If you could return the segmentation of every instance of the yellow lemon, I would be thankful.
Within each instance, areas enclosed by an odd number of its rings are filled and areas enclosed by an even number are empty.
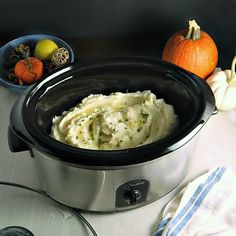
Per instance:
[[[58,48],[57,44],[53,41],[49,39],[44,39],[37,42],[34,52],[34,56],[42,60],[48,60],[50,59],[53,52],[58,49]]]

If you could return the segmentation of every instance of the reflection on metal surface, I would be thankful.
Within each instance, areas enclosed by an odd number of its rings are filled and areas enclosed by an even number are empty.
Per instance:
[[[155,201],[168,193],[176,187],[183,181],[187,174],[189,169],[189,165],[191,161],[191,154],[192,148],[196,142],[196,137],[181,148],[162,157],[152,161],[141,164],[124,166],[117,168],[104,168],[97,169],[66,163],[51,157],[43,154],[35,149],[33,150],[39,173],[44,186],[45,191],[54,199],[64,204],[75,208],[96,211],[120,211],[140,207]],[[135,198],[135,204],[116,204],[117,198],[117,189],[121,186],[126,186],[127,183],[142,180],[148,183],[147,188],[143,189],[131,188],[132,194],[136,194],[133,190],[137,190],[141,191],[143,198],[138,201]],[[119,195],[119,202],[124,202],[128,199],[126,191],[122,191]]]

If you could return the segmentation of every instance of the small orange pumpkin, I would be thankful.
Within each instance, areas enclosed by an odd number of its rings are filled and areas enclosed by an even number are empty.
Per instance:
[[[39,59],[32,57],[18,61],[16,64],[14,68],[14,72],[17,78],[25,84],[31,84],[41,78],[43,74],[43,64]]]
[[[189,30],[182,30],[177,32],[171,36],[165,45],[162,55],[162,59],[168,61],[181,67],[197,75],[203,79],[207,79],[214,70],[217,65],[218,61],[218,52],[217,47],[212,38],[205,32],[200,30],[199,26],[194,19],[193,21],[189,21]]]

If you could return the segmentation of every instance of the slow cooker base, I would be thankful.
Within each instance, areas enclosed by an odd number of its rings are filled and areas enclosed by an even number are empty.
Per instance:
[[[129,210],[147,205],[159,199],[177,187],[184,179],[188,172],[191,161],[190,153],[197,140],[197,135],[194,138],[180,149],[153,161],[140,164],[120,167],[93,167],[74,165],[63,162],[33,149],[33,153],[35,157],[36,165],[46,193],[57,201],[74,208],[90,211],[100,211],[105,212]]]

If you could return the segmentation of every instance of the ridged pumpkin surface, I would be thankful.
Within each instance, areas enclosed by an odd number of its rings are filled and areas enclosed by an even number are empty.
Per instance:
[[[199,32],[200,34],[198,39],[186,38],[187,33],[188,35],[188,30],[181,30],[170,37],[165,46],[162,55],[162,59],[168,61],[181,67],[197,75],[203,79],[205,79],[213,72],[217,65],[218,61],[218,51],[216,45],[210,36],[206,32],[202,31]]]
[[[17,78],[20,80],[25,84],[30,84],[40,79],[43,73],[43,64],[39,59],[31,57],[31,58],[21,60],[16,63],[14,70],[14,72]]]

